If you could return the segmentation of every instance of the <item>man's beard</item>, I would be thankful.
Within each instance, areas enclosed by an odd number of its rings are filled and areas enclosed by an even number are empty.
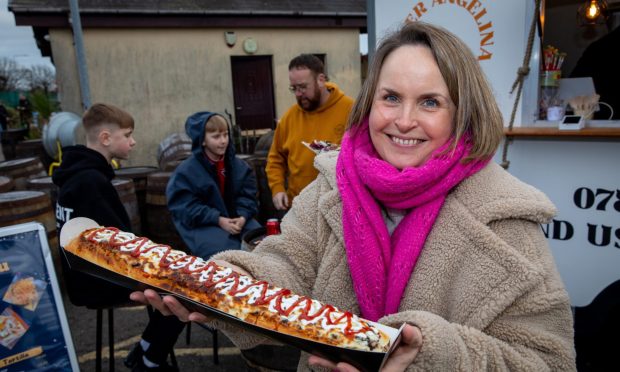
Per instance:
[[[298,104],[303,110],[311,112],[319,108],[320,105],[321,93],[319,89],[315,89],[315,94],[312,98],[308,98],[303,96],[300,97],[296,97],[296,99]]]

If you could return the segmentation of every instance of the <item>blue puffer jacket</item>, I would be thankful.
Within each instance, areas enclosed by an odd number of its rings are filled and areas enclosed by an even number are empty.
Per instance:
[[[254,173],[244,161],[235,157],[232,136],[225,154],[225,169],[226,175],[224,198],[219,191],[215,166],[207,159],[202,145],[205,134],[205,124],[210,117],[217,114],[210,112],[199,112],[188,117],[185,126],[186,132],[192,140],[192,155],[180,164],[171,176],[166,191],[168,206],[176,228],[192,253],[205,259],[218,252],[229,249],[239,249],[242,235],[245,231],[260,226],[253,218],[257,213],[257,188]],[[243,216],[247,221],[243,232],[238,235],[230,235],[218,226],[220,216],[232,218]]]

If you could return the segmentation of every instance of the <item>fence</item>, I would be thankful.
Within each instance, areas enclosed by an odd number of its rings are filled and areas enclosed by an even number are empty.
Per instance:
[[[0,91],[0,99],[7,107],[11,107],[16,108],[19,103],[19,97],[20,93],[26,95],[24,96],[29,97],[29,92],[13,91]],[[58,100],[57,93],[53,93],[49,92],[48,96],[51,100],[57,102]]]
[[[13,107],[17,107],[19,100],[19,96],[20,92],[16,91],[1,91],[0,94],[0,101],[2,101],[5,105],[6,106]]]

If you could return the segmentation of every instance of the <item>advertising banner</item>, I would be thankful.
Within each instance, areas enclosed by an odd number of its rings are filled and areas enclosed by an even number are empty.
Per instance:
[[[78,365],[48,245],[44,226],[38,223],[29,223],[1,228],[0,229],[0,371],[78,371]]]
[[[521,138],[511,144],[509,152],[510,167],[508,171],[523,181],[543,191],[557,207],[558,213],[549,224],[541,225],[548,240],[561,276],[565,284],[573,306],[586,306],[606,287],[620,279],[620,172],[618,172],[618,141],[603,141],[527,139]],[[501,154],[497,154],[495,160],[499,162]]]
[[[523,62],[531,23],[534,12],[534,1],[448,0],[375,0],[368,5],[369,29],[369,39],[378,41],[388,32],[396,29],[405,22],[421,21],[442,26],[459,36],[470,48],[479,61],[481,66],[494,89],[505,123],[509,122],[515,100],[515,93],[510,94],[513,83]],[[530,73],[525,80],[524,91],[515,118],[515,126],[533,122],[537,114],[538,77],[539,53],[540,44],[536,36],[530,64]]]

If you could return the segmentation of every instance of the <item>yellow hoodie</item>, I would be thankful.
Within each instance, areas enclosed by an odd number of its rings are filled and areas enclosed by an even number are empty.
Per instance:
[[[338,144],[341,142],[349,113],[353,104],[353,99],[345,95],[335,83],[326,83],[330,95],[327,102],[316,110],[311,112],[304,111],[297,103],[288,109],[279,122],[275,131],[272,145],[268,155],[266,170],[269,186],[273,195],[286,191],[290,202],[311,182],[316,178],[318,173],[313,164],[315,154],[301,143],[304,141],[310,143],[314,140],[320,140]],[[288,190],[285,189],[285,184],[288,175]]]

